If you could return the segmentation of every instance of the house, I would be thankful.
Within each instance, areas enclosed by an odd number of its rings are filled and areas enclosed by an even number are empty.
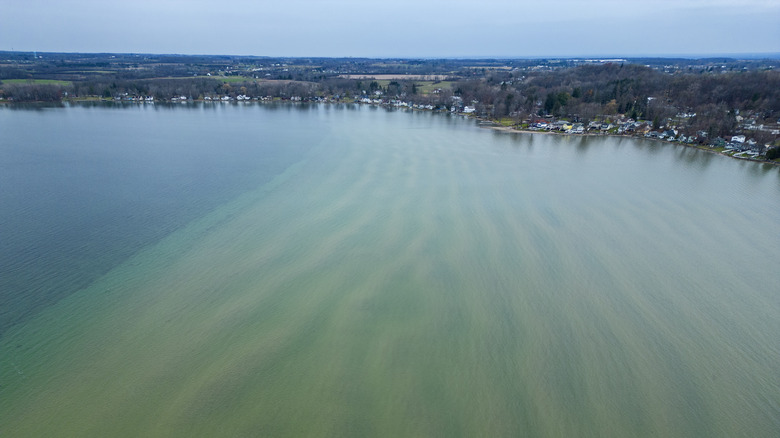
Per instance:
[[[768,145],[764,144],[765,145],[757,144],[753,144],[755,145],[751,145],[750,150],[760,155],[764,155],[768,149]]]
[[[678,131],[674,129],[669,129],[663,132],[664,137],[668,137],[668,138],[672,139],[676,137],[678,133]]]
[[[714,140],[713,141],[712,146],[717,147],[725,147],[726,145],[726,143],[724,139],[720,137],[718,137]]]
[[[747,138],[743,135],[738,135],[736,136],[732,136],[731,141],[731,142],[736,143],[744,143],[746,139]]]

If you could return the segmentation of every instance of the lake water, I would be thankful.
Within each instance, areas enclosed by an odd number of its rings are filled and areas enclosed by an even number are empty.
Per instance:
[[[432,436],[625,437],[629,436],[776,437],[780,425],[780,168],[731,159],[680,146],[632,139],[513,134],[480,129],[473,121],[447,115],[344,105],[157,105],[0,108],[0,435],[9,437],[234,436]]]

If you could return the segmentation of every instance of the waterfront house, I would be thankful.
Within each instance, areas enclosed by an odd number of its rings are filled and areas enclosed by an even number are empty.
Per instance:
[[[735,135],[737,136],[732,136],[731,141],[731,142],[736,143],[744,143],[746,139],[747,138],[743,135]]]

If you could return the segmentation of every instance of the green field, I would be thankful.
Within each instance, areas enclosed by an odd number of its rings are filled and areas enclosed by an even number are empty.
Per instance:
[[[208,78],[220,80],[225,83],[234,83],[251,82],[255,82],[259,80],[251,77],[239,76],[204,76],[204,78]]]
[[[453,83],[452,81],[442,81],[438,82],[432,81],[425,81],[421,82],[417,82],[418,91],[424,94],[431,94],[434,90],[439,88],[443,90],[451,87]]]
[[[417,84],[418,93],[423,94],[431,94],[434,90],[439,89],[447,89],[452,87],[453,81],[415,81],[416,86]],[[386,88],[394,80],[377,80],[375,81],[370,81],[371,82],[377,82],[380,87]],[[399,82],[396,79],[395,82]]]
[[[220,81],[224,83],[234,83],[257,82],[262,80],[254,78],[242,76],[208,76],[202,75],[200,76],[179,76],[159,77],[144,79],[147,80],[158,80],[162,79],[173,80],[206,79],[211,79]]]
[[[54,80],[46,79],[7,79],[0,81],[0,83],[5,84],[40,84],[61,85],[65,86],[68,85],[72,85],[71,81]]]

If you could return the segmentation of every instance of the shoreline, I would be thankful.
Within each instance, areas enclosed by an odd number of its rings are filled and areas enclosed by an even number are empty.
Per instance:
[[[735,156],[704,146],[663,140],[656,138],[649,138],[642,136],[619,134],[595,134],[591,133],[575,134],[569,134],[564,132],[552,131],[553,130],[540,131],[525,129],[518,129],[513,127],[496,125],[495,122],[485,119],[475,118],[483,122],[490,123],[493,125],[486,124],[479,127],[507,133],[534,134],[555,135],[571,137],[614,137],[646,140],[659,142],[665,144],[683,146],[722,156],[729,158],[766,164],[780,166],[780,161]]]
[[[705,145],[697,145],[685,143],[668,141],[656,138],[649,138],[642,136],[609,133],[605,134],[584,133],[580,134],[572,134],[550,130],[543,130],[519,129],[515,127],[500,125],[496,121],[462,113],[454,113],[478,121],[480,128],[490,129],[501,132],[527,134],[555,135],[576,137],[580,136],[599,137],[615,137],[656,141],[661,143],[688,147],[729,158],[776,166],[780,166],[780,160],[770,160],[736,156],[715,150]],[[149,104],[162,103],[177,104],[200,103],[258,103],[262,104],[273,103],[315,103],[330,104],[334,103],[363,105],[364,103],[355,101],[349,102],[299,102],[280,99],[268,100],[225,101],[217,100],[193,99],[182,101],[146,101],[136,100],[130,101],[101,98],[72,98],[61,100],[57,102],[19,102],[0,100],[0,104],[53,104],[98,102],[105,103],[136,104]],[[440,111],[410,107],[399,108],[415,111],[426,111],[453,114],[448,111]],[[394,105],[369,103],[373,106],[393,107]]]

